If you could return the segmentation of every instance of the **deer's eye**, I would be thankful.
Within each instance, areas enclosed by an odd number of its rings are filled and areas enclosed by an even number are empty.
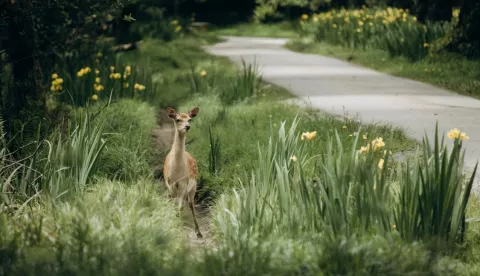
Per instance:
[[[178,119],[176,121],[177,123],[181,121],[182,120]]]

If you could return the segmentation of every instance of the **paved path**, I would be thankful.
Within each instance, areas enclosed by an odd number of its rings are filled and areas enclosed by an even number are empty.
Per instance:
[[[236,37],[226,37],[226,41],[206,48],[210,52],[216,55],[226,56],[235,62],[240,62],[242,58],[249,63],[257,62],[265,80],[288,89],[299,98],[309,102],[313,107],[334,115],[345,115],[345,110],[350,116],[358,114],[366,122],[385,122],[405,128],[409,135],[415,139],[421,140],[426,130],[432,138],[437,119],[440,131],[445,133],[452,128],[458,128],[470,135],[470,140],[465,143],[467,150],[465,162],[467,169],[472,169],[480,156],[480,123],[474,122],[480,119],[480,101],[469,97],[463,96],[426,84],[402,78],[394,77],[332,58],[309,54],[305,54],[293,52],[283,47],[287,40],[283,39]]]

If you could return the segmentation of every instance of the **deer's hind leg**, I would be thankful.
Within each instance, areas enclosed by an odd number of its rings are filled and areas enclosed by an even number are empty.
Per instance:
[[[187,199],[190,209],[191,210],[194,222],[196,235],[197,235],[197,238],[202,238],[203,236],[200,231],[200,230],[196,216],[195,205],[194,201],[196,189],[196,180],[195,183],[191,183],[194,185],[193,189],[189,190]],[[189,185],[190,187],[190,182]]]

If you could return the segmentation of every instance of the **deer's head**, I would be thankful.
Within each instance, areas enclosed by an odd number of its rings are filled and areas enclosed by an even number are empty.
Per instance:
[[[186,113],[177,113],[172,107],[168,107],[167,110],[168,116],[174,120],[175,127],[177,132],[181,134],[186,134],[190,129],[191,128],[190,123],[192,119],[192,118],[196,117],[199,111],[198,107],[193,108],[188,114]]]

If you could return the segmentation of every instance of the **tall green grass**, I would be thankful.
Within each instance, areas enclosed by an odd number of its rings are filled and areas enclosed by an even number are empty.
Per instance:
[[[84,191],[91,181],[99,166],[98,161],[106,142],[103,136],[103,120],[92,120],[87,113],[80,115],[79,120],[69,126],[66,135],[60,132],[53,134],[51,140],[37,140],[34,144],[34,152],[20,160],[15,160],[4,145],[1,150],[3,163],[0,169],[1,186],[3,202],[9,204],[17,200],[21,202],[30,200],[32,196],[37,196],[41,193],[56,199],[69,192],[75,193]]]
[[[268,144],[258,150],[258,166],[247,180],[241,180],[240,187],[231,194],[224,195],[220,198],[216,215],[217,232],[228,242],[252,242],[247,240],[259,241],[270,238],[284,238],[291,239],[295,237],[324,235],[336,238],[347,237],[354,235],[375,235],[387,238],[398,233],[408,242],[417,241],[444,243],[452,245],[462,240],[462,228],[465,222],[465,210],[469,197],[473,175],[469,178],[469,182],[462,189],[463,177],[463,156],[460,151],[461,143],[459,139],[454,140],[454,149],[449,151],[444,147],[441,151],[438,144],[432,152],[426,139],[424,143],[425,156],[415,156],[416,167],[401,166],[394,171],[389,161],[388,148],[377,139],[369,142],[369,146],[359,150],[357,145],[359,138],[354,139],[351,151],[345,152],[342,140],[337,132],[321,152],[311,152],[309,145],[312,141],[301,141],[297,128],[298,122],[294,120],[289,129],[282,123],[277,134],[272,134]],[[397,177],[404,174],[409,177]],[[239,237],[247,239],[238,241]]]

